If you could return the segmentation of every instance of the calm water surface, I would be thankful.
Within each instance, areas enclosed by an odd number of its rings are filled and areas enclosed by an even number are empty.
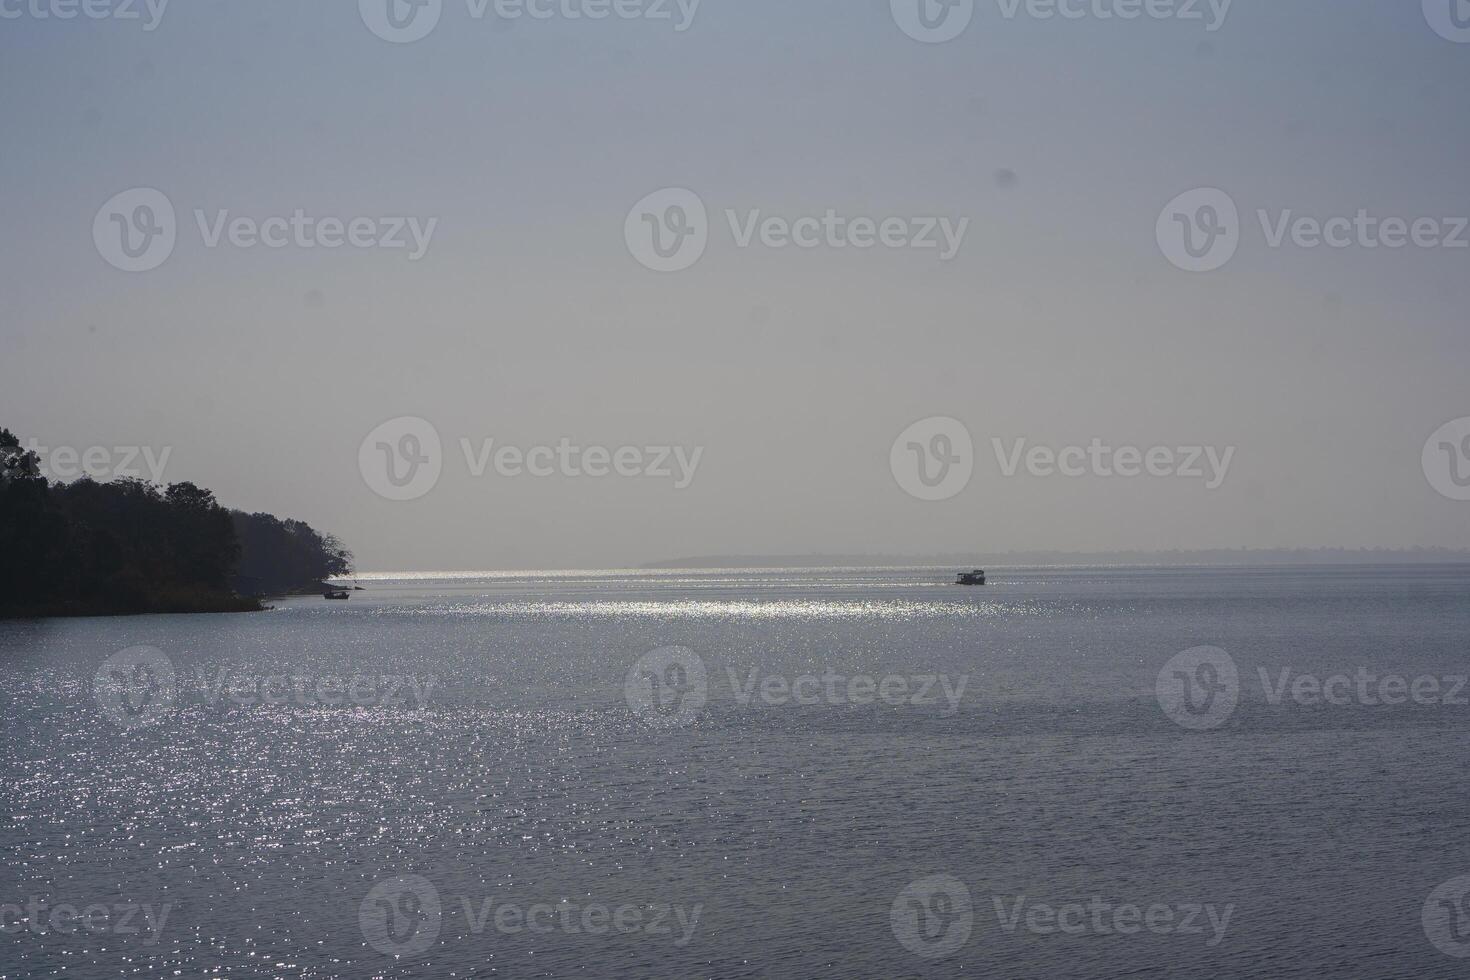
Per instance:
[[[905,977],[1462,977],[1470,966],[1435,945],[1420,919],[1431,891],[1470,870],[1470,705],[1272,701],[1261,678],[1399,675],[1447,694],[1470,669],[1470,568],[996,570],[987,589],[957,589],[943,570],[633,573],[368,579],[348,603],[289,599],[267,614],[0,623],[5,819],[0,825],[1,903],[106,907],[112,920],[135,905],[138,931],[34,931],[12,914],[0,922],[0,977]],[[1155,682],[1172,656],[1205,644],[1225,649],[1239,669],[1239,706],[1213,730],[1186,731],[1161,710]],[[645,653],[684,646],[705,670],[704,701],[678,728],[629,706],[624,681]],[[142,692],[161,713],[145,726],[99,707],[93,676],[113,653],[137,646],[157,648],[175,671],[174,685]],[[1097,901],[1117,906],[1230,909],[1225,929],[1096,929],[1090,914],[1063,932],[1045,912]],[[953,709],[936,682],[928,703],[851,703],[848,677],[964,680]],[[838,703],[768,703],[801,675],[837,678]],[[929,960],[905,945],[904,921],[918,922],[920,944],[956,939],[952,954]],[[969,907],[922,891],[939,874],[967,890]],[[270,675],[286,678],[269,701],[249,685]],[[670,674],[686,698],[697,678]]]

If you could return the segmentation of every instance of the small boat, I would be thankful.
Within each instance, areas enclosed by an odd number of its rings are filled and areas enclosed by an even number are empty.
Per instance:
[[[977,569],[971,572],[963,572],[958,575],[957,580],[955,584],[963,586],[986,586],[986,574],[983,570]]]
[[[328,600],[333,600],[344,601],[350,598],[349,592],[345,590],[329,591],[324,593],[324,598]]]

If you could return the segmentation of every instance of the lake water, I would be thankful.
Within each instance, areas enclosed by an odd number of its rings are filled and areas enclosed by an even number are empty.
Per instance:
[[[859,977],[1459,977],[1470,963],[1470,820],[1465,781],[1470,752],[1470,568],[1356,566],[1309,569],[997,569],[986,589],[956,588],[950,570],[732,571],[364,579],[350,601],[288,600],[266,614],[0,623],[5,819],[0,826],[0,977]]]

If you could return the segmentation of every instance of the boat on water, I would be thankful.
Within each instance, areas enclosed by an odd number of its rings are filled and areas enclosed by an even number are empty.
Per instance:
[[[986,574],[984,570],[977,569],[970,572],[963,572],[959,573],[955,584],[963,586],[986,586]]]
[[[324,598],[328,600],[344,601],[350,598],[349,592],[345,590],[336,590],[324,592]]]

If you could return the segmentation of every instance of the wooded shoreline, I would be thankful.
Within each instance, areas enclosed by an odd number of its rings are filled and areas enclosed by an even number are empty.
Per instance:
[[[7,430],[0,427],[0,619],[257,612],[268,608],[261,600],[270,595],[321,593],[325,582],[351,573],[352,555],[335,537],[317,531],[303,522],[224,508],[210,491],[188,482],[160,486],[133,478],[99,482],[86,477],[69,483],[49,481],[41,472],[38,457]]]

